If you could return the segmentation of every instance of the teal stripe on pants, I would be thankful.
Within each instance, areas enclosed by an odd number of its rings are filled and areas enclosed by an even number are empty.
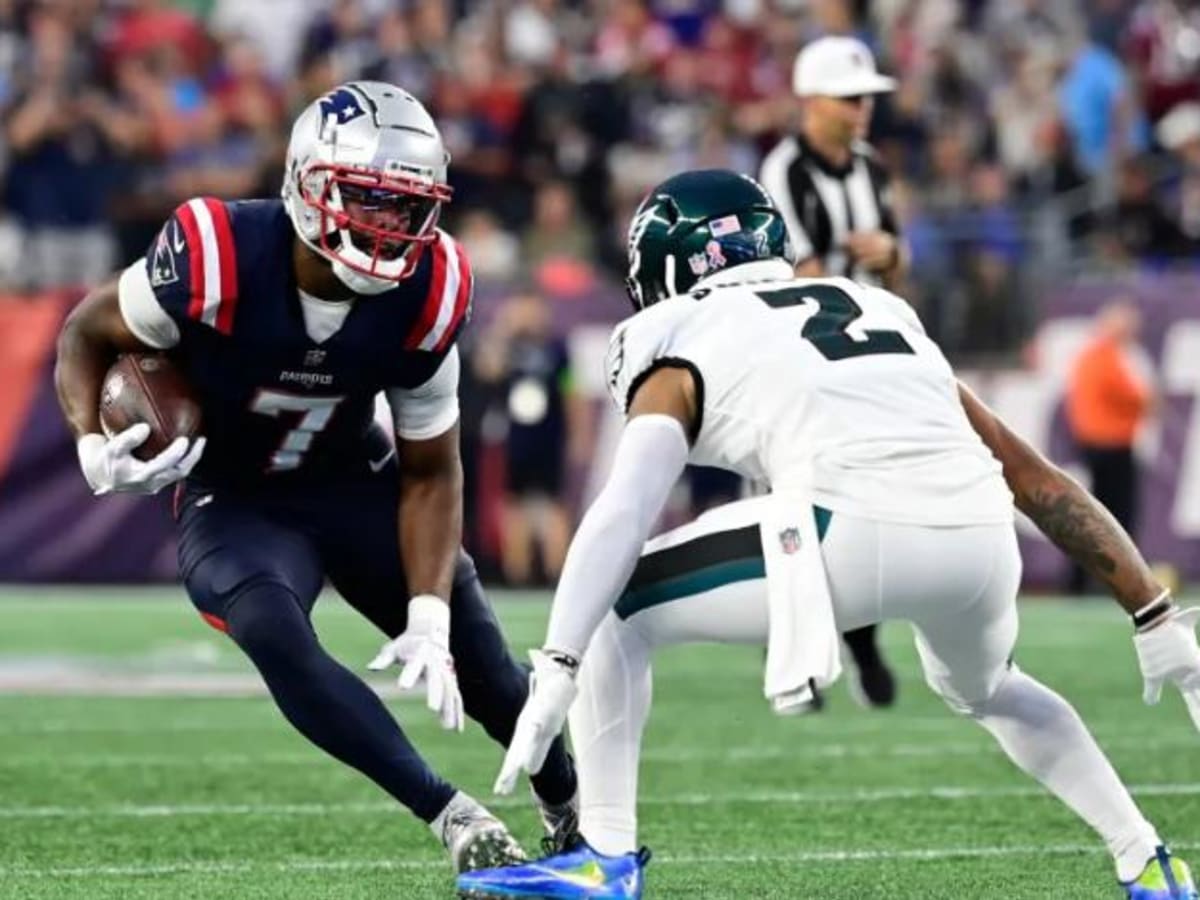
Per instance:
[[[626,619],[643,610],[740,581],[765,578],[765,563],[760,551],[757,555],[705,565],[697,558],[698,568],[627,590],[616,603],[615,611],[619,618]],[[814,506],[813,513],[818,539],[823,541],[832,520],[832,512],[824,507]],[[698,541],[694,540],[659,552],[659,556],[669,554],[679,557],[689,553]],[[705,536],[710,540],[718,535]]]
[[[833,515],[832,511],[821,506],[813,505],[813,513],[819,542],[823,542],[825,536],[828,530]]]
[[[763,558],[759,557],[734,560],[703,568],[661,581],[624,594],[616,604],[615,611],[620,618],[626,619],[640,611],[687,596],[697,594],[735,582],[765,577],[765,564]]]

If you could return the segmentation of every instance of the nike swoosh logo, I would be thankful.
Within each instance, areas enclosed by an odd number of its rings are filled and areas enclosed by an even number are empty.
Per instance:
[[[395,451],[391,449],[385,456],[378,460],[368,460],[368,465],[373,473],[379,473],[394,456]]]
[[[185,244],[178,223],[173,223],[172,236],[172,249],[177,254],[182,252],[185,248]]]
[[[579,873],[565,872],[534,865],[529,866],[531,870],[544,874],[571,885],[588,888],[604,887],[605,879],[602,870],[593,864],[593,868],[586,873]]]
[[[209,494],[201,497],[196,501],[195,506],[199,507],[207,505],[213,501],[213,494]]]

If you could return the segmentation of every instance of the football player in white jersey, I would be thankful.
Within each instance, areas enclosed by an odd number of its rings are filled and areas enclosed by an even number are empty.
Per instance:
[[[927,682],[953,709],[981,723],[1011,758],[1097,831],[1111,851],[1125,896],[1142,900],[1197,897],[1186,864],[1170,855],[1069,703],[1012,664],[1021,565],[1013,524],[1013,501],[1060,547],[1105,582],[1134,620],[1134,641],[1151,703],[1167,680],[1179,686],[1200,728],[1200,651],[1193,628],[1200,610],[1177,610],[1127,536],[1094,499],[1011,432],[960,383],[910,307],[896,295],[844,279],[793,279],[783,221],[759,185],[730,171],[697,171],[676,176],[650,192],[630,229],[628,289],[638,312],[615,330],[608,360],[610,385],[627,418],[607,483],[579,526],[557,591],[543,651],[535,654],[534,684],[496,787],[510,791],[520,771],[536,772],[569,712],[582,792],[579,838],[539,863],[459,876],[463,896],[641,897],[647,853],[636,849],[637,754],[650,703],[650,658],[656,646],[687,641],[757,642],[768,646],[765,692],[779,712],[803,707],[811,690],[838,677],[837,632],[886,620],[911,621]],[[771,495],[725,506],[643,545],[673,484],[688,462],[724,467],[770,485]]]

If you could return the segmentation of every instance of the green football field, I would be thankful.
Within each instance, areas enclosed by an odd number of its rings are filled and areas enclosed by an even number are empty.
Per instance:
[[[358,898],[392,900],[454,897],[449,864],[430,834],[360,776],[321,756],[282,721],[231,643],[196,618],[179,590],[7,590],[0,591],[0,898]],[[689,647],[663,653],[656,668],[655,702],[642,773],[642,837],[654,850],[648,898],[1119,898],[1108,858],[1092,833],[1007,762],[979,727],[951,715],[923,686],[907,628],[890,626],[885,641],[903,676],[899,708],[884,713],[860,710],[840,686],[823,715],[786,720],[773,717],[761,696],[761,652],[753,648]],[[1200,741],[1176,695],[1155,709],[1144,708],[1127,623],[1114,607],[1100,601],[1076,605],[1027,601],[1017,659],[1026,670],[1059,689],[1077,705],[1148,813],[1184,857],[1200,855]],[[415,742],[443,773],[486,802],[500,753],[474,725],[464,735],[445,735],[417,700],[388,700]],[[318,605],[318,628],[335,654],[359,672],[379,641],[346,607],[330,599]],[[548,597],[495,595],[513,644],[523,649],[539,642]],[[493,803],[529,847],[538,831],[525,793]]]

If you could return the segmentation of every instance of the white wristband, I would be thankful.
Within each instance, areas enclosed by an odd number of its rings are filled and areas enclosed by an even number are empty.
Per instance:
[[[412,597],[408,605],[408,626],[411,630],[415,623],[424,626],[421,630],[433,631],[440,630],[448,633],[450,626],[450,608],[448,602],[435,595],[429,594],[420,594]]]
[[[88,433],[79,437],[76,442],[77,456],[81,470],[91,489],[97,493],[106,490],[109,486],[104,483],[103,461],[104,457],[104,449],[108,439],[101,433]]]

